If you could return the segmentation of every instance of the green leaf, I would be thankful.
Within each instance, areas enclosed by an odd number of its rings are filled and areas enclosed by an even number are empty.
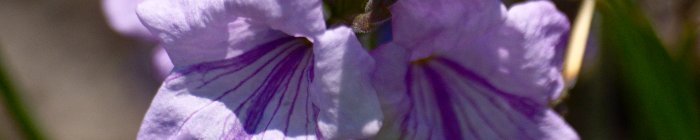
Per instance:
[[[35,140],[39,140],[44,139],[37,126],[32,119],[22,101],[21,97],[19,93],[11,81],[10,78],[2,59],[0,59],[0,98],[6,109],[11,116],[13,120],[19,127],[25,139]],[[0,58],[2,58],[2,52],[0,52]]]
[[[673,60],[668,54],[652,29],[648,21],[634,2],[629,0],[605,0],[599,2],[599,9],[602,16],[602,56],[605,62],[603,69],[613,69],[619,78],[621,78],[624,86],[623,98],[626,109],[631,110],[627,117],[632,126],[631,131],[635,139],[661,139],[688,140],[700,138],[700,133],[697,97],[698,91],[693,85],[689,75],[683,68],[681,64]]]

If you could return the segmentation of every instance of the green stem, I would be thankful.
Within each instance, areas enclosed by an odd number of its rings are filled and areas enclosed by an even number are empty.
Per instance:
[[[0,95],[3,101],[7,111],[12,118],[19,127],[21,131],[26,139],[37,140],[43,139],[43,135],[39,131],[36,125],[34,124],[17,91],[14,87],[15,87],[11,82],[2,59],[0,59]]]

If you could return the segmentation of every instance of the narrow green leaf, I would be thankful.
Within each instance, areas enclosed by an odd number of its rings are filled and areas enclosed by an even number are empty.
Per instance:
[[[23,133],[25,139],[36,140],[44,139],[42,135],[37,127],[32,120],[32,119],[24,105],[21,99],[19,94],[10,79],[10,78],[2,59],[0,59],[0,98],[4,104],[8,113],[19,127],[21,132]],[[0,51],[0,58],[2,56]]]
[[[599,2],[599,7],[602,17],[602,56],[608,64],[603,69],[614,69],[623,83],[623,99],[628,110],[632,110],[627,117],[632,127],[633,137],[637,139],[664,139],[683,140],[700,139],[700,133],[697,97],[697,89],[692,85],[692,81],[681,65],[670,57],[652,29],[648,21],[634,1],[628,0],[606,0]]]

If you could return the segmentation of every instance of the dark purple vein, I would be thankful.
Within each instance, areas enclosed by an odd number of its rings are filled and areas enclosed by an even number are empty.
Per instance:
[[[449,89],[446,86],[443,79],[438,75],[436,71],[429,67],[422,67],[428,79],[435,94],[435,101],[439,109],[441,120],[442,120],[443,132],[446,139],[463,139],[464,137],[462,136],[461,129],[459,125],[454,125],[453,122],[459,122],[459,120],[456,116],[455,112],[456,108],[454,108],[450,95]],[[469,128],[471,132],[475,132],[471,128]]]
[[[258,125],[262,119],[262,115],[264,114],[265,108],[269,105],[270,101],[280,87],[281,82],[286,79],[282,76],[287,76],[291,72],[290,69],[294,65],[293,61],[298,61],[305,54],[301,52],[304,52],[307,48],[299,48],[293,52],[281,62],[272,70],[274,73],[267,77],[264,84],[253,93],[257,97],[252,100],[248,100],[243,103],[245,104],[250,101],[254,102],[250,106],[245,113],[246,115],[244,127],[248,132],[256,132]],[[235,110],[236,114],[240,114],[240,107]]]
[[[164,81],[169,81],[175,79],[188,75],[194,72],[201,73],[205,73],[213,70],[235,66],[234,68],[247,66],[248,65],[255,61],[268,52],[286,43],[293,41],[299,38],[291,37],[283,37],[285,38],[280,38],[257,46],[243,54],[233,58],[226,59],[214,61],[200,63],[195,65],[189,66],[181,70],[175,70],[179,74],[175,76],[172,76]]]
[[[278,112],[285,99],[284,97],[287,95],[288,86],[291,82],[293,78],[296,73],[296,71],[300,65],[301,64],[301,60],[299,61],[293,61],[294,65],[292,69],[290,69],[292,73],[284,76],[285,81],[284,86],[285,84],[284,89],[280,90],[282,91],[278,101],[277,100],[277,105],[274,110],[270,120],[269,119],[264,129],[266,130],[277,115]],[[302,55],[302,61],[304,57],[305,56],[310,56],[308,55]],[[297,89],[297,95],[298,93],[298,87]],[[299,84],[301,83],[296,83]]]
[[[501,90],[492,84],[486,79],[472,71],[466,68],[451,60],[443,58],[436,58],[436,62],[437,61],[454,70],[459,74],[465,78],[469,79],[484,87],[489,90],[506,99],[512,107],[524,114],[530,119],[538,113],[536,109],[539,105],[531,100],[527,98],[517,96],[513,94],[507,93]]]
[[[278,58],[279,54],[288,50],[290,48],[284,48],[282,52],[277,53],[274,57],[270,59],[270,61],[265,62],[263,65],[255,70],[254,73],[245,78],[244,79],[244,80],[240,82],[233,88],[225,92],[216,98],[210,103],[201,107],[189,115],[188,116],[182,123],[179,128],[178,131],[180,131],[185,124],[196,114],[208,106],[220,100],[227,95],[241,87],[247,81],[253,77],[264,68],[269,64],[274,61],[274,59]],[[241,60],[239,59],[235,59],[239,57],[228,59],[226,60],[230,61]],[[253,58],[257,60],[260,57],[262,57],[262,55],[258,57]],[[249,64],[244,65],[248,67]],[[271,50],[266,51],[269,52],[273,50]],[[261,47],[264,48],[266,47]]]

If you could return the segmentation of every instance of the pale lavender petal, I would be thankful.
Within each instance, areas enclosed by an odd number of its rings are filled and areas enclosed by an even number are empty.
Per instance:
[[[263,24],[251,24],[250,20],[233,16],[225,11],[225,6],[222,1],[210,0],[193,1],[191,0],[147,0],[140,4],[137,12],[145,26],[149,28],[162,41],[162,45],[166,50],[170,56],[176,68],[183,67],[200,63],[225,59],[251,48],[255,44],[260,44],[286,35],[279,33],[267,33],[272,30]],[[231,28],[228,26],[236,26],[236,28]]]
[[[313,50],[315,54],[315,76],[313,84],[314,93],[322,113],[320,117],[319,127],[324,137],[338,139],[349,139],[364,138],[372,136],[378,132],[381,126],[382,113],[376,93],[370,80],[370,74],[375,65],[371,56],[364,50],[351,29],[347,27],[339,27],[328,31],[317,37]]]
[[[407,69],[410,63],[408,51],[404,48],[393,43],[388,43],[379,47],[372,51],[372,55],[377,62],[377,67],[375,73],[374,71],[372,81],[375,85],[384,115],[383,125],[382,128],[375,139],[399,139],[400,135],[405,135],[401,133],[402,127],[401,123],[402,119],[411,108],[408,107],[411,102],[406,94],[407,90],[407,86],[405,81]]]
[[[463,41],[461,47],[450,51],[443,56],[456,61],[462,65],[471,68],[477,73],[488,77],[488,81],[494,83],[496,87],[510,93],[530,98],[545,105],[549,101],[556,98],[563,88],[563,82],[560,72],[561,60],[556,60],[555,56],[564,50],[556,47],[563,47],[569,28],[569,23],[565,16],[557,10],[550,1],[535,1],[515,5],[509,10],[507,20],[501,27],[482,34],[473,41]]]
[[[151,34],[141,23],[138,18],[136,14],[136,5],[144,0],[102,0],[102,7],[105,13],[108,23],[112,29],[122,34],[150,41],[155,40],[155,38]]]
[[[146,0],[138,6],[137,13],[146,27],[153,31],[156,36],[166,43],[178,42],[181,43],[192,43],[193,40],[214,42],[219,40],[223,40],[228,37],[225,32],[227,24],[240,18],[248,19],[257,24],[263,25],[269,28],[281,31],[289,35],[300,37],[310,37],[322,33],[325,29],[325,24],[320,0]],[[186,41],[181,40],[187,37]]]
[[[312,45],[306,38],[292,37],[281,32],[263,28],[247,23],[247,20],[238,20],[230,25],[229,32],[242,38],[230,38],[217,46],[205,46],[211,48],[222,48],[224,55],[218,60],[207,61],[175,68],[174,72],[165,81],[155,98],[144,120],[138,139],[279,139],[283,138],[302,139],[335,138],[361,138],[373,135],[381,126],[381,114],[375,92],[369,81],[369,71],[373,69],[372,59],[361,47],[349,28],[340,28],[312,37],[318,42]],[[195,57],[197,50],[191,49],[195,52],[181,53]],[[361,101],[365,103],[355,104]]]
[[[500,22],[494,21],[490,25],[472,26],[462,26],[465,24],[454,24],[443,28],[455,31],[437,30],[419,31],[405,39],[394,36],[394,42],[382,46],[372,53],[377,62],[378,69],[374,75],[374,82],[384,109],[395,114],[385,116],[384,126],[378,138],[383,139],[578,139],[577,135],[569,125],[548,106],[550,101],[562,90],[561,76],[559,72],[560,65],[554,56],[562,50],[555,48],[564,42],[569,27],[566,19],[549,1],[537,1],[517,5],[505,14]],[[434,20],[407,22],[392,21],[394,26],[399,25],[409,26],[416,25],[418,30],[438,28]],[[431,51],[425,55],[417,55],[421,50],[409,45],[436,49],[440,51]],[[456,38],[438,39],[443,36]],[[406,33],[400,33],[395,29],[394,35]],[[417,16],[432,19],[435,17]],[[457,31],[469,31],[461,34]],[[442,21],[436,16],[435,21]]]
[[[154,66],[156,67],[156,70],[160,77],[165,77],[170,73],[174,66],[167,53],[163,47],[159,46],[158,46],[154,48],[153,61]]]
[[[321,0],[223,0],[231,6],[226,8],[235,9],[236,14],[242,17],[250,18],[258,22],[263,22],[273,29],[279,30],[293,36],[301,37],[302,36],[310,36],[316,34],[321,33],[326,29]]]
[[[530,98],[506,92],[496,87],[494,83],[489,82],[487,77],[478,74],[472,70],[459,64],[455,61],[442,57],[434,57],[426,61],[412,62],[402,68],[398,66],[391,66],[392,70],[378,71],[375,75],[375,84],[379,94],[386,94],[379,96],[386,110],[396,113],[391,116],[387,115],[381,132],[377,137],[381,139],[578,139],[576,133],[564,121],[561,117],[549,108],[548,104],[542,104]],[[379,66],[395,63],[407,63],[408,60],[401,62],[395,59],[383,59],[375,57]],[[375,52],[375,56],[393,56],[387,51]],[[405,84],[403,86],[393,84],[383,85],[388,82]],[[396,90],[397,87],[405,87],[405,90]],[[406,74],[400,77],[395,74]]]
[[[190,139],[276,139],[287,138],[302,139],[333,138],[362,138],[375,133],[380,127],[381,114],[373,87],[369,83],[368,71],[372,69],[371,58],[364,51],[348,28],[325,31],[319,1],[307,0],[279,1],[261,1],[205,0],[147,0],[139,6],[138,14],[147,27],[162,39],[164,47],[172,59],[175,66],[173,72],[165,81],[154,100],[145,118],[138,139],[160,139],[167,138]],[[359,100],[367,103],[355,105]]]
[[[525,81],[530,81],[527,83],[537,83],[533,87],[548,87],[552,84],[557,85],[562,85],[562,87],[557,87],[546,89],[544,93],[548,93],[549,99],[554,99],[558,98],[563,87],[560,70],[564,59],[556,56],[562,56],[566,48],[570,26],[566,16],[562,13],[558,11],[555,5],[549,1],[533,1],[514,5],[508,12],[508,25],[518,31],[523,33],[525,40],[522,46],[526,51],[521,54],[520,58],[526,60],[518,66],[511,66],[512,69],[520,68],[520,73],[516,77]]]
[[[388,43],[372,51],[372,54],[375,60],[379,63],[373,75],[373,79],[374,83],[381,84],[381,86],[376,86],[376,89],[379,94],[379,96],[382,100],[381,104],[396,104],[400,102],[405,99],[402,93],[405,93],[407,88],[403,82],[396,82],[397,80],[402,79],[406,76],[407,66],[410,65],[409,59],[410,59],[408,52],[406,49],[393,43]],[[387,114],[394,114],[392,113],[384,113]]]
[[[505,12],[504,6],[498,0],[433,0],[429,1],[421,0],[398,0],[391,8],[392,15],[393,38],[395,43],[412,51],[411,56],[414,60],[426,57],[435,53],[447,51],[460,41],[478,36],[487,31],[491,28],[496,27],[504,20]]]
[[[314,139],[319,135],[316,122],[320,109],[312,100],[309,86],[312,81],[313,74],[313,54],[310,43],[302,38],[288,36],[275,38],[269,41],[253,44],[253,48],[238,55],[215,61],[205,62],[176,69],[165,81],[154,100],[145,118],[138,139],[248,139],[259,138],[263,139],[296,138],[303,139],[307,138]]]
[[[176,67],[190,65],[202,62],[218,60],[231,55],[230,52],[239,52],[250,48],[240,48],[247,45],[236,45],[236,43],[263,40],[270,38],[251,38],[251,30],[266,30],[273,29],[281,31],[287,35],[310,38],[322,32],[325,28],[319,0],[292,0],[280,2],[269,0],[253,3],[249,1],[219,0],[147,0],[140,4],[137,12],[144,24],[157,36],[162,40]],[[251,26],[230,31],[229,26]],[[250,12],[265,12],[265,10],[273,10],[258,16]],[[305,22],[304,26],[279,26],[282,25],[297,25]],[[301,16],[288,16],[296,13]],[[274,11],[274,9],[285,9],[281,11]],[[299,12],[309,12],[303,14]],[[291,9],[297,10],[287,11]]]

